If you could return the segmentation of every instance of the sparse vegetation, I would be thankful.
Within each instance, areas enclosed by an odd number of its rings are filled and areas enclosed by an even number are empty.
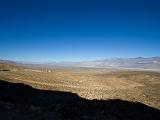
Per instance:
[[[113,99],[119,99],[127,101],[135,102],[139,102],[154,108],[160,109],[160,73],[151,71],[135,71],[113,70],[106,69],[78,68],[53,68],[55,69],[50,68],[48,69],[44,68],[44,70],[41,68],[31,68],[16,66],[17,65],[2,64],[0,70],[0,81],[7,81],[13,83],[22,83],[33,87],[34,88],[42,90],[60,91],[64,91],[78,94],[81,98],[93,100],[94,99],[104,100]],[[92,118],[89,114],[83,114],[84,109],[90,108],[90,103],[82,105],[83,107],[80,106],[81,100],[77,103],[73,104],[69,103],[65,108],[63,105],[60,105],[60,112],[58,107],[56,107],[60,113],[64,115],[69,114],[67,111],[71,110],[71,113],[76,114],[65,118],[71,119],[73,116],[73,119],[86,119]],[[9,94],[7,88],[6,91],[3,91],[4,95],[6,92],[6,96],[10,96],[5,98],[0,95],[0,105],[8,109],[14,108],[16,99],[19,99],[12,95],[7,95]],[[37,114],[42,111],[47,109],[47,113],[48,115],[51,108],[32,105],[27,105],[23,108],[25,112],[30,111],[34,112]],[[100,115],[96,116],[93,116],[93,119],[107,119],[106,113],[101,116]],[[28,89],[23,89],[20,93],[24,93],[24,98],[27,94],[28,97]],[[118,118],[112,114],[108,118],[110,120]],[[24,106],[18,103],[16,106],[16,110],[21,108],[18,108]],[[45,102],[41,104],[48,104],[47,98],[43,98]],[[37,97],[33,102],[40,102]],[[20,102],[25,102],[25,97],[24,101],[20,99]],[[56,101],[48,102],[52,105],[52,102],[58,102]],[[100,107],[94,109],[102,109]],[[80,115],[80,117],[78,118],[76,115]],[[94,103],[99,104],[99,101]],[[104,104],[108,104],[105,101]],[[80,109],[79,113],[77,109]],[[40,100],[42,99],[40,96]],[[70,109],[69,104],[71,107]]]

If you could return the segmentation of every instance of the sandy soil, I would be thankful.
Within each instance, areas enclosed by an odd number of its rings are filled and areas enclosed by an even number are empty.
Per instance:
[[[30,85],[35,88],[46,90],[68,91],[69,92],[76,93],[80,96],[84,98],[92,100],[93,99],[101,99],[105,100],[110,99],[119,99],[140,102],[153,107],[160,109],[160,74],[159,72],[147,71],[133,71],[115,70],[101,69],[81,68],[65,69],[61,68],[51,69],[38,69],[30,68],[18,67],[14,65],[9,65],[1,64],[0,67],[0,79],[3,80],[15,83],[25,83],[26,85]]]

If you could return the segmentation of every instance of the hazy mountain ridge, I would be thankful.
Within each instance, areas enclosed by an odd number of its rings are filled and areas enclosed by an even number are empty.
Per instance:
[[[75,62],[64,62],[54,63],[51,65],[56,64],[54,65],[64,66],[81,67],[89,67],[106,68],[127,68],[144,69],[151,69],[160,70],[160,57],[152,57],[148,58],[138,57],[136,58],[115,58],[100,60],[91,61]]]
[[[160,69],[160,57],[156,57],[146,58],[139,57],[137,58],[115,58],[100,60],[97,61],[83,62],[80,63],[79,66],[88,67],[100,67],[107,68],[105,67],[124,68],[137,68],[152,69]]]
[[[59,67],[57,66],[64,67],[85,67],[102,68],[120,68],[137,69],[147,69],[160,70],[160,57],[152,57],[146,58],[142,57],[138,57],[136,58],[113,58],[100,60],[90,61],[74,62],[54,62],[46,63],[36,64],[39,65],[56,66]],[[15,64],[16,62],[5,60],[7,61],[3,60],[0,60],[0,63],[10,63]],[[20,63],[18,62],[17,62],[18,64]],[[35,63],[30,63],[33,64]],[[23,64],[25,64],[24,62]],[[27,64],[29,64],[28,62]]]

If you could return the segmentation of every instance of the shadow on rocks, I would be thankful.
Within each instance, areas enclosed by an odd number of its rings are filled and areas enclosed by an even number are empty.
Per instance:
[[[37,89],[30,87],[30,86],[19,83],[12,83],[1,80],[0,81],[0,119],[3,120],[160,120],[160,110],[150,107],[141,103],[136,102],[132,102],[120,100],[87,100],[78,96],[77,94],[72,94],[74,93],[56,91],[42,90]]]

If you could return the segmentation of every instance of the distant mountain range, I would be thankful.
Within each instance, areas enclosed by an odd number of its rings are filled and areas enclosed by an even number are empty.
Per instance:
[[[156,70],[160,70],[160,57],[154,57],[146,58],[142,57],[139,57],[135,58],[115,58],[100,60],[90,61],[74,62],[58,62],[44,63],[42,64],[49,66],[55,66],[59,67],[57,66],[64,67],[84,67],[101,68],[118,68],[123,69],[121,68],[126,69],[147,69]],[[11,61],[0,60],[0,62],[3,62],[15,64],[15,62]],[[22,63],[25,64],[27,63]],[[35,63],[30,63],[33,64]],[[29,64],[28,62],[27,64]]]
[[[91,61],[75,62],[62,62],[52,63],[48,63],[51,65],[64,66],[68,67],[66,66],[79,67],[85,67],[102,68],[118,68],[135,69],[147,69],[160,70],[160,57],[152,57],[148,58],[139,57],[135,58],[115,58],[100,60]]]
[[[130,68],[135,67],[146,67],[148,66],[157,67],[157,65],[160,65],[160,57],[145,58],[139,57],[137,58],[117,58],[107,59],[94,61],[86,62],[82,62],[81,65],[83,66],[98,67],[132,67]]]

